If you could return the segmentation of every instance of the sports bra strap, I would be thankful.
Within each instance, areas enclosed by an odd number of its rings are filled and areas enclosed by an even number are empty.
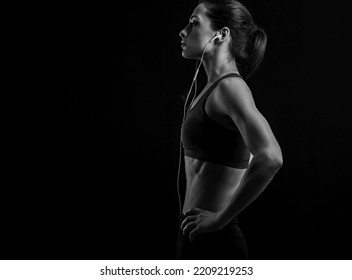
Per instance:
[[[199,100],[204,98],[207,99],[208,96],[212,91],[218,84],[222,79],[229,77],[238,77],[242,79],[243,79],[241,75],[236,73],[229,73],[219,78],[214,82],[213,83],[207,90],[199,99],[196,103],[200,102],[202,100]],[[193,109],[193,108],[196,104],[192,107],[192,100],[188,107],[186,111],[187,113],[191,110]]]
[[[242,79],[243,79],[241,75],[236,73],[231,73],[227,74],[219,78],[214,82],[204,95],[205,95],[212,91],[222,79],[229,77],[238,77]]]

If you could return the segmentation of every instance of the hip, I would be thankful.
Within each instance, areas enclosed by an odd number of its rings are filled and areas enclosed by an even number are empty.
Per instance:
[[[193,241],[190,241],[189,236],[184,236],[182,230],[179,228],[177,244],[177,259],[248,259],[248,251],[245,238],[239,226],[237,218],[232,220],[224,227],[218,231],[199,233],[195,236]]]

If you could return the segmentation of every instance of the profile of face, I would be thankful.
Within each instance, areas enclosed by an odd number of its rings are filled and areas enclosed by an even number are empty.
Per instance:
[[[211,23],[210,19],[206,16],[205,12],[206,8],[202,2],[194,10],[189,20],[189,24],[179,33],[182,39],[181,41],[182,55],[185,58],[196,59],[200,59],[203,50],[206,44],[213,38],[216,33],[211,27]],[[211,50],[211,46],[207,47],[207,51]]]

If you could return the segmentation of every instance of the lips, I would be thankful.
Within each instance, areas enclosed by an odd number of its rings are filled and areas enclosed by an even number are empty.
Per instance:
[[[187,46],[187,44],[183,42],[181,42],[181,46],[182,48],[186,46]]]

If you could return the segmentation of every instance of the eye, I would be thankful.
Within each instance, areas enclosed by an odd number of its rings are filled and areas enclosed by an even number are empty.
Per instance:
[[[199,23],[196,21],[190,21],[190,24],[193,26],[197,25]]]

